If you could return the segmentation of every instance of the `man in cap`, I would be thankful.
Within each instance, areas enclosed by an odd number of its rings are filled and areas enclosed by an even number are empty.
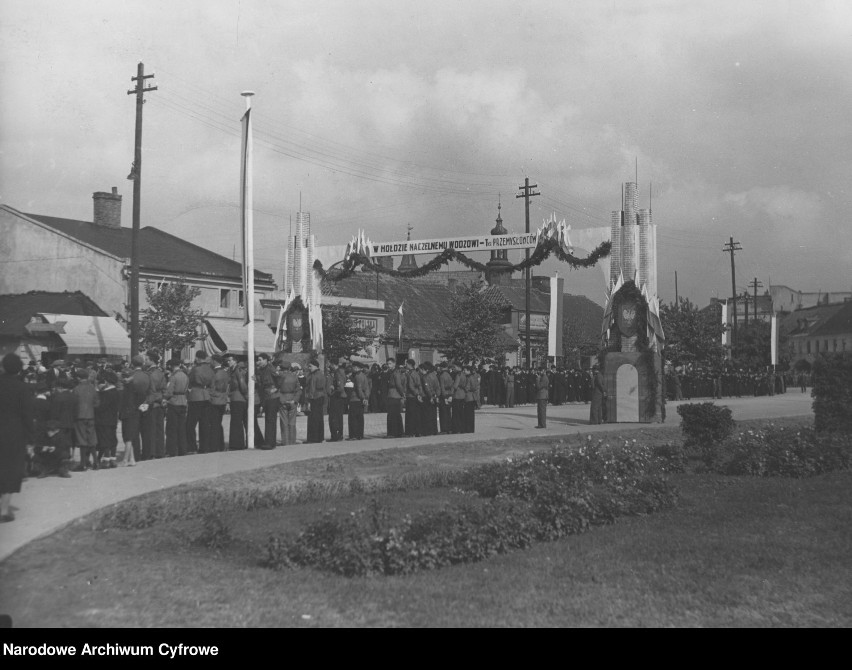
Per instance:
[[[604,413],[607,396],[606,388],[601,374],[599,365],[596,362],[592,367],[592,392],[590,410],[590,424],[601,424],[604,420]]]
[[[309,366],[310,373],[307,378],[304,395],[309,404],[309,410],[306,443],[320,443],[324,441],[323,409],[326,397],[326,379],[319,367],[318,359],[310,359]]]
[[[230,372],[224,365],[222,356],[214,355],[210,357],[213,362],[214,376],[210,391],[210,400],[211,406],[210,410],[211,436],[211,451],[225,451],[223,421],[228,400],[228,392],[230,377]]]
[[[143,369],[145,361],[143,356],[137,355],[131,359],[132,371],[129,375],[124,386],[122,401],[122,433],[125,444],[124,463],[127,467],[135,464],[137,460],[142,460],[142,451],[140,442],[142,414],[147,409],[146,402],[150,388],[150,379]]]
[[[278,383],[280,407],[279,412],[279,418],[283,446],[296,445],[296,426],[299,404],[302,399],[302,390],[299,375],[301,367],[298,363],[294,362],[285,368],[279,377]]]
[[[229,451],[246,449],[247,419],[248,421],[247,407],[248,387],[246,369],[239,366],[236,357],[232,354],[225,354],[224,361],[229,373],[228,393],[230,409],[230,423],[228,445]]]
[[[347,391],[349,395],[348,410],[348,440],[361,440],[364,436],[364,412],[369,403],[370,392],[368,379],[363,365],[358,362],[352,362],[353,371],[352,380],[347,382],[347,386],[351,384]]]
[[[214,372],[208,361],[207,351],[197,350],[195,356],[195,363],[188,373],[187,418],[186,428],[188,453],[207,453],[211,446],[211,419],[210,391],[214,378]],[[196,440],[196,425],[198,429],[198,436]]]
[[[424,393],[420,374],[416,371],[416,360],[408,358],[406,362],[405,378],[406,382],[405,389],[405,435],[418,437],[422,435],[422,405],[424,397]]]
[[[276,448],[278,415],[280,404],[280,395],[278,389],[278,374],[271,363],[271,357],[266,353],[262,353],[257,356],[255,378],[265,419],[264,436],[264,443],[258,448],[270,450]]]
[[[167,386],[167,382],[165,374],[159,365],[160,359],[159,353],[152,349],[145,352],[145,371],[149,378],[150,384],[146,404],[148,408],[142,415],[141,431],[143,460],[165,457],[165,429],[163,403],[163,394]]]
[[[547,368],[546,364],[542,363],[539,370],[539,373],[536,379],[536,398],[538,423],[536,428],[542,429],[546,429],[547,413],[547,407],[549,396],[550,381],[547,374]]]
[[[163,395],[166,402],[166,435],[165,448],[167,456],[184,456],[187,452],[187,429],[186,429],[188,405],[187,395],[189,382],[187,374],[183,371],[182,362],[179,358],[173,358],[166,364],[169,371],[169,379]]]
[[[343,439],[343,412],[347,397],[345,386],[346,382],[346,373],[340,364],[345,364],[345,359],[342,358],[338,361],[329,361],[329,367],[331,375],[329,394],[328,419],[330,434],[330,441],[335,442]]]
[[[387,438],[403,437],[404,433],[404,428],[402,414],[402,402],[405,397],[406,383],[404,372],[398,368],[394,359],[390,358],[386,364],[388,368],[387,379],[387,392],[386,399],[387,417],[386,421],[387,429]]]

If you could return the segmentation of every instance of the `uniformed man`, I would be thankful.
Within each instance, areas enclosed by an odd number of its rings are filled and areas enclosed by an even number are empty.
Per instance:
[[[298,373],[302,367],[297,363],[293,362],[283,370],[278,380],[279,398],[280,405],[279,410],[279,418],[281,430],[282,442],[285,446],[295,445],[297,441],[296,426],[299,404],[302,399],[302,390]]]
[[[465,404],[468,392],[468,387],[467,374],[460,364],[456,363],[452,365],[455,375],[453,386],[452,419],[453,433],[465,433],[467,424],[465,417]]]
[[[223,423],[225,413],[229,398],[229,391],[230,373],[224,364],[223,357],[214,354],[211,358],[213,362],[214,377],[210,389],[210,400],[211,406],[210,410],[211,428],[211,451],[224,451],[225,447]]]
[[[163,403],[163,394],[167,385],[166,377],[163,371],[159,366],[160,357],[158,352],[152,349],[147,351],[145,355],[145,371],[148,375],[150,381],[149,392],[146,401],[148,408],[142,416],[141,432],[143,459],[158,458],[165,456],[165,429]]]
[[[255,377],[265,419],[264,434],[264,443],[259,448],[268,450],[275,449],[277,440],[277,425],[280,402],[280,397],[278,389],[278,375],[271,363],[271,356],[266,353],[262,353],[257,356]]]
[[[536,398],[538,423],[536,428],[545,429],[547,422],[547,408],[550,382],[547,373],[546,365],[542,364],[536,379]]]
[[[228,354],[223,358],[229,374],[228,394],[230,409],[230,421],[228,445],[228,451],[247,449],[246,437],[247,433],[248,409],[247,403],[248,389],[247,372],[245,368],[240,367],[236,358],[233,354]]]
[[[406,382],[404,372],[398,368],[394,359],[388,359],[387,364],[388,369],[387,374],[387,393],[386,397],[387,415],[387,438],[392,438],[404,436],[404,431],[402,415],[402,404],[406,391]]]
[[[186,428],[188,399],[187,394],[189,382],[187,374],[183,371],[182,362],[179,358],[173,358],[166,364],[169,371],[169,378],[163,396],[166,403],[166,430],[165,451],[168,456],[184,456],[187,452],[187,432]]]
[[[416,363],[413,358],[406,361],[405,380],[405,435],[409,437],[413,436],[418,437],[422,435],[421,419],[423,398],[424,393],[420,376],[415,369]]]
[[[425,362],[420,365],[422,383],[424,394],[424,399],[422,405],[421,428],[422,434],[430,436],[438,434],[438,418],[437,414],[440,401],[441,392],[439,379],[433,365],[429,362]]]
[[[306,380],[305,393],[305,398],[309,404],[308,410],[307,443],[320,443],[324,441],[324,433],[323,410],[326,398],[326,379],[319,367],[318,359],[311,359],[309,363],[309,374]]]
[[[202,350],[198,350],[195,355],[195,363],[188,373],[187,416],[186,430],[187,434],[187,453],[207,453],[211,447],[211,420],[210,389],[214,379],[214,372],[208,361],[208,354]],[[196,439],[196,426],[198,430],[198,435]]]
[[[364,436],[364,412],[369,403],[370,394],[368,377],[363,365],[358,362],[354,362],[351,380],[351,388],[349,389],[348,426],[349,440],[361,440]]]

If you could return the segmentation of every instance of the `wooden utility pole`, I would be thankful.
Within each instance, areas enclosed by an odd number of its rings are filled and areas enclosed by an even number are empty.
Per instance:
[[[141,176],[142,164],[142,114],[144,101],[143,94],[147,92],[157,90],[156,86],[145,87],[144,80],[153,78],[154,74],[144,75],[144,64],[140,62],[137,68],[137,76],[130,79],[136,82],[136,89],[127,91],[127,95],[136,95],[135,144],[134,162],[128,179],[134,181],[133,194],[133,211],[131,243],[130,311],[130,323],[131,357],[139,354],[139,256],[138,241],[140,225]]]
[[[731,236],[728,243],[723,247],[723,252],[730,253],[731,261],[733,316],[732,342],[731,343],[732,349],[736,346],[737,338],[737,327],[738,321],[736,303],[737,305],[736,279],[735,272],[735,251],[742,250],[739,242],[735,242]]]
[[[531,270],[529,266],[526,268],[525,281],[525,304],[526,326],[526,361],[528,367],[532,368],[531,353],[531,324],[530,309],[531,287]],[[529,198],[541,194],[531,192],[532,188],[537,188],[537,184],[530,185],[528,176],[523,186],[517,187],[523,191],[521,194],[517,194],[516,198],[525,198],[525,232],[530,233],[530,227]],[[528,248],[525,251],[526,262],[529,262],[530,252]]]
[[[758,306],[758,301],[757,288],[763,286],[762,282],[759,282],[756,276],[753,281],[749,283],[753,286],[754,306],[754,313],[755,321],[757,320]]]

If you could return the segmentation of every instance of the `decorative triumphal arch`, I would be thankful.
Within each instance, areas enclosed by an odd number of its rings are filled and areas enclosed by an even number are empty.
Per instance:
[[[660,421],[662,417],[662,376],[661,353],[664,340],[656,295],[656,229],[649,210],[636,208],[637,185],[631,182],[624,185],[624,209],[613,212],[611,226],[572,231],[570,226],[553,215],[534,232],[383,242],[372,242],[363,230],[350,240],[333,272],[314,257],[314,238],[310,234],[310,219],[297,219],[297,238],[288,250],[288,267],[284,290],[287,297],[282,312],[281,326],[298,337],[290,337],[299,349],[321,347],[320,281],[338,282],[364,267],[376,273],[405,278],[423,277],[453,261],[479,272],[515,273],[537,266],[552,256],[576,268],[600,267],[606,279],[607,301],[601,338],[603,352],[600,361],[609,390],[608,421]],[[489,266],[470,257],[473,252],[499,252],[530,248],[529,257],[516,264],[506,262]],[[394,269],[381,262],[382,257],[431,254],[436,254],[431,260],[419,266]],[[575,247],[590,250],[586,257],[576,256]]]

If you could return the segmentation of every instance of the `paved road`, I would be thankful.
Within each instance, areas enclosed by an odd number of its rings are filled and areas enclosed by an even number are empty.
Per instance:
[[[68,480],[54,477],[27,480],[23,485],[22,492],[13,496],[16,521],[0,524],[0,561],[30,541],[55,531],[76,519],[108,505],[143,494],[189,482],[289,462],[356,452],[375,451],[391,447],[414,448],[428,444],[469,442],[478,440],[522,438],[571,433],[588,433],[668,426],[679,420],[676,410],[677,402],[667,406],[669,420],[667,424],[620,424],[588,425],[589,405],[572,404],[548,408],[548,427],[546,431],[536,430],[536,408],[532,406],[503,409],[487,406],[476,412],[476,434],[390,440],[379,439],[385,430],[385,414],[366,415],[365,440],[280,447],[270,451],[252,450],[206,454],[142,462],[133,467],[75,473]],[[810,393],[793,392],[772,397],[729,399],[717,402],[731,408],[735,419],[771,418],[812,414]],[[306,419],[300,416],[296,435],[305,436]]]

